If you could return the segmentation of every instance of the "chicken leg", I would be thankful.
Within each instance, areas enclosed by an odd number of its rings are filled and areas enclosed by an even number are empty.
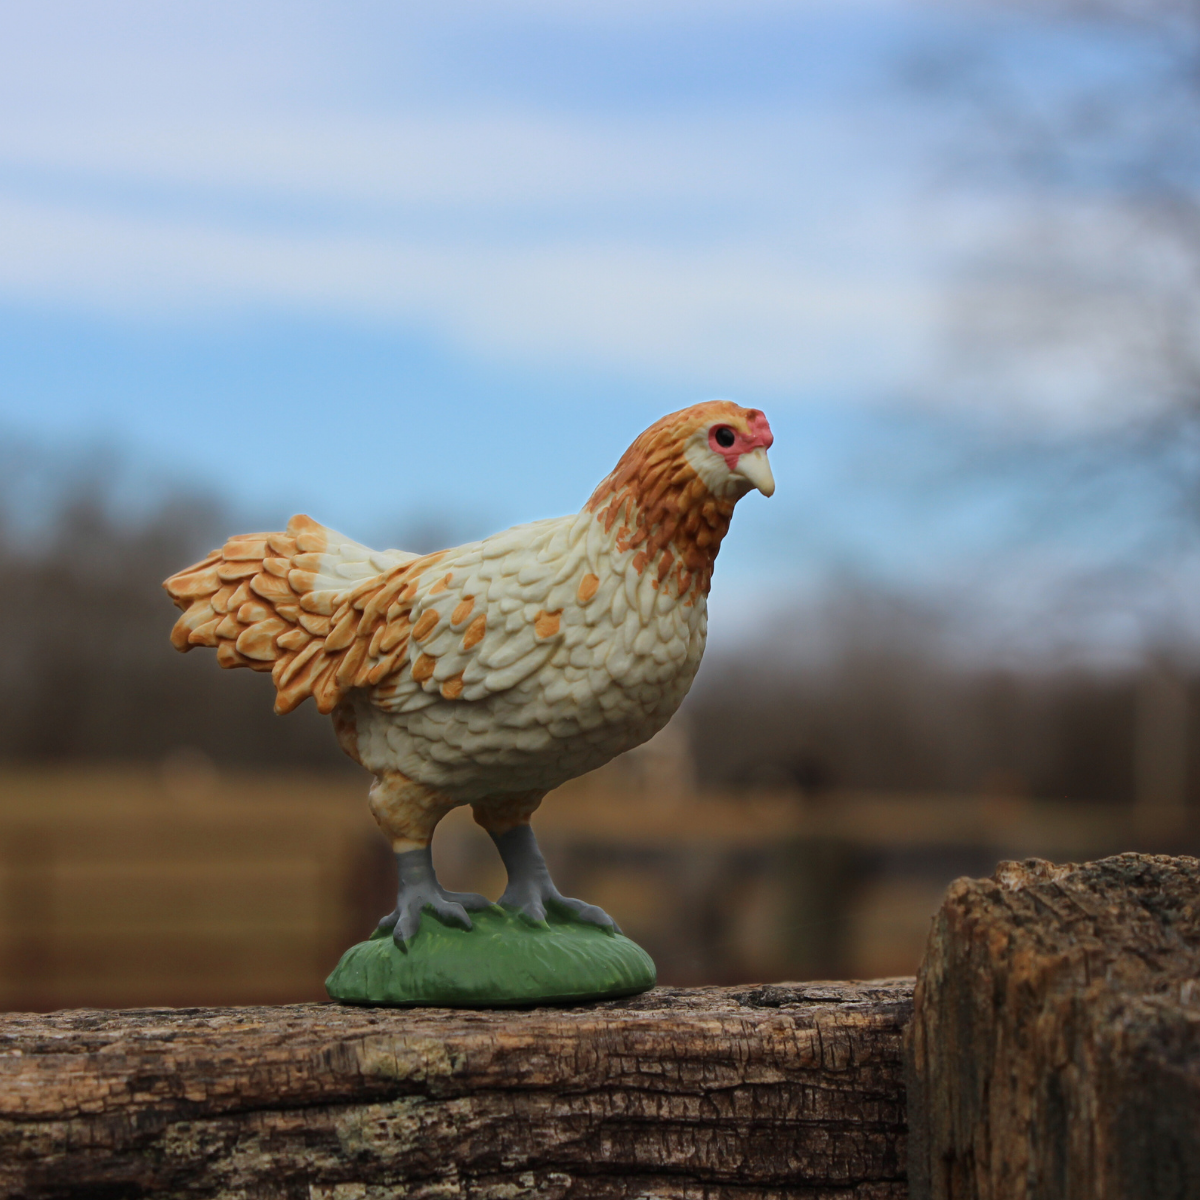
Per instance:
[[[497,848],[507,872],[508,883],[498,902],[501,907],[516,910],[532,921],[545,922],[548,906],[568,911],[579,920],[618,932],[616,922],[599,907],[562,895],[553,882],[529,821],[530,817],[541,801],[543,792],[472,804],[475,820],[488,832]]]
[[[438,883],[432,862],[431,841],[436,824],[456,805],[442,794],[409,779],[397,770],[378,773],[370,792],[370,804],[373,815],[391,842],[398,866],[398,891],[396,908],[379,922],[378,929],[391,931],[394,940],[401,949],[406,949],[419,930],[422,914],[428,908],[443,922],[469,930],[473,927],[467,911],[491,907],[491,902],[484,896],[473,893],[448,892]]]
[[[379,922],[378,929],[391,931],[393,938],[402,949],[417,935],[423,911],[429,907],[442,922],[469,930],[473,927],[468,912],[491,907],[493,903],[481,894],[446,891],[438,882],[433,866],[431,849],[428,845],[422,848],[397,853],[398,891],[396,908]]]

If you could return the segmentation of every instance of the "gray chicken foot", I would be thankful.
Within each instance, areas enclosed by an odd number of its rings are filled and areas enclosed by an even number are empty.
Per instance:
[[[547,905],[556,906],[569,911],[579,920],[618,932],[619,928],[611,917],[598,906],[562,896],[553,882],[531,826],[527,824],[520,824],[502,834],[491,834],[508,874],[508,884],[498,903],[503,907],[516,910],[534,922],[545,922]]]
[[[419,930],[422,913],[428,908],[443,922],[469,930],[473,927],[467,911],[491,907],[492,902],[482,895],[471,893],[449,892],[442,888],[436,877],[430,847],[396,853],[399,885],[396,908],[379,922],[378,930],[391,930],[394,942],[402,949],[406,949]]]

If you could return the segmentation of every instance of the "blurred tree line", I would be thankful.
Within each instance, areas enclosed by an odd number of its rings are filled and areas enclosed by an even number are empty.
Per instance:
[[[962,663],[948,654],[939,634],[945,617],[914,602],[848,584],[819,612],[782,616],[771,637],[785,646],[821,645],[820,659],[799,660],[773,646],[707,662],[685,712],[701,782],[706,786],[787,786],[816,796],[835,788],[979,792],[1123,801],[1138,791],[1139,723],[1147,710],[1146,671],[1061,666],[1029,670]],[[161,580],[245,525],[207,497],[167,491],[151,503],[122,507],[122,473],[110,469],[52,482],[39,492],[10,485],[0,496],[0,622],[8,634],[0,643],[0,756],[10,764],[159,760],[182,749],[203,752],[219,764],[353,769],[336,748],[328,723],[309,704],[284,720],[273,715],[270,678],[247,671],[219,672],[209,653],[177,654],[167,639],[176,612],[161,589]],[[43,463],[43,482],[56,467]]]
[[[1014,663],[963,660],[940,634],[936,607],[878,590],[846,588],[830,596],[823,609],[805,614],[803,633],[791,618],[793,651],[802,636],[822,644],[821,658],[797,661],[785,636],[775,650],[718,657],[707,663],[686,709],[699,778],[711,784],[795,788],[814,799],[841,790],[945,793],[1178,806],[1200,801],[1200,705],[1200,674],[1186,649],[1114,665],[1062,657]]]

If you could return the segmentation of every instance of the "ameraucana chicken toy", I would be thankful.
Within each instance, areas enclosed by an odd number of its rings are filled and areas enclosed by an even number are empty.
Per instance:
[[[770,497],[775,486],[766,453],[774,440],[764,414],[727,402],[708,402],[665,416],[638,437],[578,514],[519,526],[466,545],[425,555],[368,549],[304,516],[293,517],[285,532],[239,535],[163,585],[182,612],[171,633],[175,648],[215,647],[220,666],[271,671],[281,715],[312,697],[321,713],[330,714],[341,749],[374,774],[369,807],[396,854],[399,881],[396,906],[370,940],[348,950],[327,983],[331,997],[354,1002],[483,1004],[627,994],[654,985],[654,965],[601,908],[561,895],[551,878],[529,821],[547,792],[651,738],[674,714],[693,681],[705,646],[707,597],[714,563],[737,501],[753,488]],[[464,803],[492,838],[509,875],[498,905],[477,894],[444,891],[434,873],[430,841],[442,816]]]

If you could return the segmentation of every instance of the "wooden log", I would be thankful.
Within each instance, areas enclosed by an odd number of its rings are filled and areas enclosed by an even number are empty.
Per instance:
[[[9,1197],[221,1197],[365,1200],[387,1197],[489,1200],[532,1198],[702,1197],[711,1200],[799,1197],[815,1200],[900,1200],[905,1187],[902,1029],[911,1012],[911,979],[863,984],[791,984],[746,988],[658,989],[636,998],[574,1007],[505,1011],[367,1009],[315,1004],[271,1008],[88,1010],[0,1017],[0,1194]]]
[[[910,1180],[914,1200],[1164,1200],[1200,1197],[1200,861],[1194,858],[1126,854],[1089,864],[1057,866],[1038,860],[1001,864],[991,880],[960,880],[951,887],[934,924],[916,988],[914,1019],[905,1041],[909,1060]]]

